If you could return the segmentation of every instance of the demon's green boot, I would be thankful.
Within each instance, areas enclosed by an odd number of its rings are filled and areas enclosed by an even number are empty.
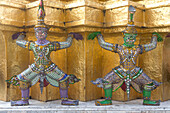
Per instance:
[[[148,105],[159,106],[160,104],[160,100],[156,101],[152,101],[150,100],[151,98],[151,92],[152,88],[151,88],[153,85],[153,83],[149,84],[148,84],[144,87],[143,94],[143,105]]]
[[[101,101],[96,101],[95,104],[97,106],[112,105],[112,99],[111,101],[112,93],[112,88],[108,88],[110,89],[104,89],[105,95],[105,100]]]

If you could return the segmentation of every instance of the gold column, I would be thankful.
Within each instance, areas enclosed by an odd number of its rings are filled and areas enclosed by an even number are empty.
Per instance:
[[[19,99],[20,97],[20,92],[18,87],[10,86],[5,82],[5,81],[14,75],[20,73],[22,69],[23,70],[26,69],[27,64],[28,66],[28,60],[27,62],[28,56],[28,51],[26,51],[22,48],[17,46],[14,39],[13,41],[12,38],[12,34],[19,32],[23,30],[22,27],[24,25],[25,17],[25,11],[23,10],[25,7],[25,3],[27,3],[23,1],[23,3],[19,4],[18,5],[17,1],[7,0],[9,1],[3,0],[4,1],[0,1],[0,8],[1,12],[0,13],[0,24],[1,22],[0,28],[1,48],[0,53],[1,51],[0,60],[1,58],[0,76],[1,80],[0,85],[1,85],[0,92],[4,92],[0,94],[0,99],[6,101]],[[20,16],[17,15],[19,14]]]
[[[94,80],[100,77],[101,77],[102,71],[102,54],[101,49],[98,44],[98,42],[95,42],[91,40],[87,40],[87,38],[85,38],[81,41],[74,40],[73,43],[72,47],[70,47],[67,51],[67,62],[68,68],[67,66],[68,72],[68,74],[74,74],[79,78],[82,80],[80,82],[70,86],[69,91],[69,98],[74,99],[78,99],[82,101],[86,101],[96,99],[101,97],[101,88],[98,88],[89,81]],[[84,31],[83,33],[78,31],[75,32],[81,33],[83,37],[87,37],[89,33],[90,32]],[[80,27],[77,29],[81,29]]]
[[[84,39],[82,41],[78,41],[74,39],[72,46],[72,47],[67,50],[67,55],[68,73],[72,73],[76,75],[77,77],[81,79],[82,80],[78,83],[70,86],[69,93],[69,97],[73,99],[78,99],[82,101],[86,101],[96,99],[101,97],[102,95],[101,91],[102,92],[101,88],[98,88],[89,81],[94,80],[100,77],[101,77],[102,71],[102,53],[101,49],[96,41],[88,40],[87,39],[88,34],[93,32],[96,31],[102,31],[102,28],[104,20],[104,16],[101,4],[97,2],[84,0],[80,0],[82,1],[72,1],[67,3],[66,8],[66,25],[67,33],[72,32],[76,32],[81,33]]]

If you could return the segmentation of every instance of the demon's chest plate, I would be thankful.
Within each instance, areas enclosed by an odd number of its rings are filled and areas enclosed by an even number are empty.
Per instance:
[[[136,48],[124,48],[122,52],[123,53],[122,56],[124,60],[124,62],[127,61],[128,62],[133,61],[136,57],[137,53]]]
[[[138,54],[137,48],[135,47],[130,48],[124,47],[123,46],[119,54],[120,56],[120,64],[122,67],[122,69],[123,67],[125,71],[130,70],[131,70],[136,66],[136,62]]]
[[[42,70],[50,65],[51,65],[50,53],[50,49],[49,49],[48,45],[44,46],[35,46],[33,50],[34,54],[34,61],[36,65],[40,68],[42,68]]]
[[[48,47],[46,46],[37,46],[39,47],[35,47],[34,51],[35,57],[40,58],[40,59],[45,58],[46,59],[50,52]]]

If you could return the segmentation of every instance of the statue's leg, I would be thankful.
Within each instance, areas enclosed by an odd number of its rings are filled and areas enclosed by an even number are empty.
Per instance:
[[[149,100],[151,99],[151,93],[152,89],[151,86],[152,88],[154,84],[152,83],[149,84],[147,84],[144,86],[143,93],[143,105],[155,105],[159,106],[160,104],[160,100],[156,101]]]
[[[105,100],[103,100],[95,101],[95,105],[98,106],[111,105],[112,105],[112,98],[111,100],[112,96],[112,87],[106,88],[107,86],[106,84],[103,88],[105,93]]]
[[[37,76],[37,73],[32,71],[30,68],[28,68],[21,73],[22,74],[16,75],[17,81],[18,79],[17,84],[19,84],[21,90],[22,95],[22,99],[18,101],[11,101],[11,105],[14,106],[22,106],[27,105],[29,104],[28,99],[29,101],[29,88],[38,82],[39,78],[39,76]],[[19,83],[18,82],[19,80]]]
[[[116,91],[116,89],[118,89],[121,84],[121,82],[124,82],[122,81],[121,81],[120,77],[117,76],[114,72],[115,71],[112,71],[108,73],[104,78],[99,78],[95,80],[97,81],[92,81],[93,84],[98,85],[98,87],[102,87],[104,89],[105,95],[105,100],[100,100],[95,102],[95,103],[97,106],[112,105],[112,98],[111,100],[112,96],[112,91]]]
[[[64,81],[59,84],[60,92],[60,96],[62,101],[61,102],[62,105],[78,105],[79,103],[79,101],[78,100],[74,101],[69,101],[68,98],[68,88],[69,84],[68,80],[66,80]]]
[[[143,72],[141,75],[134,80],[133,81],[137,84],[139,85],[141,91],[139,92],[143,93],[143,105],[160,105],[160,100],[156,101],[152,101],[151,98],[151,91],[157,88],[157,86],[158,86],[162,83],[156,82],[158,81],[153,80]]]
[[[22,99],[17,101],[11,101],[11,106],[22,106],[29,105],[29,92],[30,84],[22,81],[20,81],[20,86],[22,97]]]
[[[50,84],[56,87],[58,87],[59,85],[60,91],[60,96],[62,100],[61,104],[64,105],[78,105],[79,103],[79,101],[68,101],[68,90],[69,84],[73,84],[80,81],[80,79],[79,79],[74,75],[72,74],[68,75],[62,71],[62,70],[57,67],[59,66],[56,66],[54,70],[51,72],[47,74],[46,79]]]

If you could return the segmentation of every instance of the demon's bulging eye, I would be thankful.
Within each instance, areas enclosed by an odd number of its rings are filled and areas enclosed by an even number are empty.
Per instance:
[[[127,39],[131,38],[129,36],[125,36],[126,40]]]

